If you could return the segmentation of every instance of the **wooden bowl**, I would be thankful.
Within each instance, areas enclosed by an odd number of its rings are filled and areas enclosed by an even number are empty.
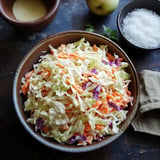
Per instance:
[[[44,3],[47,9],[47,14],[43,17],[39,19],[32,21],[21,21],[16,19],[13,13],[13,5],[15,1],[16,0],[0,0],[0,12],[2,17],[9,23],[19,30],[25,32],[30,32],[28,33],[39,31],[41,30],[50,24],[54,18],[58,10],[60,4],[60,0],[45,0]]]
[[[126,129],[130,124],[132,120],[135,115],[139,101],[139,86],[137,74],[135,68],[126,53],[115,43],[109,39],[102,36],[98,34],[82,31],[78,31],[74,30],[76,31],[68,31],[52,35],[42,40],[33,47],[28,52],[21,62],[16,72],[13,85],[13,99],[15,107],[16,112],[20,121],[29,134],[31,134],[36,140],[50,148],[66,152],[70,152],[74,153],[91,151],[102,147],[109,144],[110,143],[118,138]],[[83,37],[92,44],[98,44],[96,45],[104,44],[108,46],[110,52],[118,54],[120,58],[121,56],[129,65],[127,71],[131,76],[131,81],[132,81],[129,87],[129,88],[132,93],[134,99],[133,100],[133,106],[129,106],[128,108],[128,112],[127,119],[120,125],[120,129],[118,133],[114,135],[110,136],[106,136],[105,139],[100,142],[96,142],[90,145],[83,146],[79,146],[64,144],[59,144],[58,142],[42,137],[41,135],[34,131],[33,127],[29,124],[26,121],[27,118],[25,112],[24,114],[23,106],[24,100],[22,95],[20,94],[21,82],[22,77],[24,77],[25,73],[26,73],[32,69],[33,64],[37,63],[37,59],[38,60],[40,56],[44,54],[44,51],[48,51],[48,45],[50,44],[55,48],[62,44],[75,42],[75,41],[79,40]]]

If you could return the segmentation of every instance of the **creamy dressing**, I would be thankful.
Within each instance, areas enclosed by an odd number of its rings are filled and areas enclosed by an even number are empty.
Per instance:
[[[42,1],[43,0],[16,0],[13,5],[13,13],[17,20],[24,21],[33,21],[41,18],[45,16],[47,12],[47,8],[46,7]]]

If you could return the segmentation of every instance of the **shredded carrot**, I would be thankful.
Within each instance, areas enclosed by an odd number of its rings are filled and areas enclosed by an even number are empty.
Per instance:
[[[96,76],[98,75],[95,75],[93,72],[91,75],[96,79],[98,80],[100,79]]]
[[[86,131],[86,132],[91,130],[92,129],[89,123],[87,121],[85,125],[84,131]]]
[[[45,77],[49,77],[51,73],[48,69],[44,69],[46,70],[42,71],[41,75]]]
[[[79,56],[79,59],[84,60],[87,58],[84,56]]]
[[[96,44],[93,44],[93,50],[96,51],[98,50],[98,48]]]
[[[48,131],[48,127],[44,126],[43,125],[42,129],[46,134]]]
[[[78,59],[79,57],[80,56],[76,53],[70,53],[70,57],[75,58],[73,59]]]
[[[70,85],[71,84],[70,81],[70,77],[67,77],[65,83],[66,81],[66,84]]]
[[[66,59],[69,57],[68,53],[62,53],[57,56],[59,57],[57,58]]]
[[[95,128],[96,130],[100,130],[104,129],[104,126],[100,124],[95,124]]]
[[[88,82],[89,80],[89,78],[84,78],[83,80],[84,82]]]
[[[112,74],[113,74],[119,69],[116,68],[112,68]]]
[[[77,90],[78,93],[81,94],[84,92],[81,86],[77,84],[72,84],[72,87],[76,90]]]
[[[93,105],[92,107],[94,108],[98,107],[101,103],[101,101],[96,101]]]
[[[68,73],[67,72],[65,69],[64,69],[62,69],[60,75],[62,76]]]
[[[70,57],[74,59],[78,59],[85,60],[85,57],[83,56],[78,55],[77,53],[70,53]]]
[[[111,94],[113,95],[111,96],[121,96],[121,94],[117,92],[115,92]]]
[[[116,103],[120,103],[119,104],[123,101],[123,97],[118,96],[116,97],[115,98]]]
[[[112,93],[112,97],[113,96],[115,101],[118,102],[122,101],[123,99],[123,95],[117,92],[113,92],[115,93]]]
[[[101,113],[106,114],[110,111],[109,110],[108,103],[106,101],[104,102],[100,105],[98,109]]]
[[[116,110],[113,108],[107,113],[111,113]]]
[[[109,53],[107,54],[108,60],[113,61],[115,60],[115,57],[110,54],[112,53]]]
[[[131,96],[131,92],[127,89],[126,91],[129,96]]]
[[[70,85],[70,83],[69,79],[66,79],[66,84]]]
[[[112,101],[118,105],[124,105],[124,96],[117,92],[113,92],[115,93],[112,93],[112,95],[107,95],[106,97],[107,101]],[[125,103],[126,105],[126,102]]]
[[[23,94],[26,95],[29,89],[29,82],[30,84],[29,79],[25,82],[26,83],[22,85],[21,88]]]
[[[56,65],[61,68],[65,68],[64,67],[60,62],[57,62]]]
[[[24,83],[21,87],[21,88],[23,95],[26,95],[28,91],[26,85]]]
[[[114,97],[112,95],[108,94],[107,93],[106,98],[109,102],[109,100],[114,100]]]
[[[96,74],[89,72],[85,72],[87,73],[83,73],[87,76],[92,76],[96,79],[99,80],[98,76]]]

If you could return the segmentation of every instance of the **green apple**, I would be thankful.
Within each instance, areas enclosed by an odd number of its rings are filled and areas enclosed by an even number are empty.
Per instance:
[[[97,15],[102,16],[104,16],[114,11],[117,7],[119,3],[119,0],[86,0],[88,7],[91,11],[92,12]]]

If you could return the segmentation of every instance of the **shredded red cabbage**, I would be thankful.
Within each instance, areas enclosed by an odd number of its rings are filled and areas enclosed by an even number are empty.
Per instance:
[[[69,139],[68,144],[74,144],[81,140],[84,141],[86,141],[87,137],[86,139],[86,136],[82,135],[76,135],[78,136],[73,136]]]
[[[111,121],[109,124],[109,128],[112,129],[113,127],[113,123]]]
[[[120,66],[120,59],[118,58],[116,58],[115,61],[114,61],[116,66]]]
[[[35,130],[36,132],[42,129],[43,125],[43,120],[44,119],[40,118],[36,120]]]
[[[89,83],[89,81],[85,83],[84,82],[82,87],[85,91],[85,88],[86,90]]]
[[[97,87],[94,89],[93,94],[93,99],[94,99],[98,100],[99,98],[100,90],[101,88],[98,84]]]
[[[108,102],[109,107],[111,107],[118,111],[122,110],[121,109],[121,107],[116,104],[112,102]]]
[[[114,61],[110,61],[109,64],[111,66],[113,66],[115,64]]]
[[[117,57],[114,61],[110,61],[109,64],[110,66],[117,65],[115,66],[120,66],[120,59],[118,58]]]
[[[102,58],[102,63],[105,63],[103,64],[108,65],[109,63],[109,62],[103,59]]]
[[[95,68],[91,70],[91,73],[98,74],[97,68],[96,70]]]
[[[101,142],[104,138],[104,136],[96,136],[96,140],[99,142]]]

